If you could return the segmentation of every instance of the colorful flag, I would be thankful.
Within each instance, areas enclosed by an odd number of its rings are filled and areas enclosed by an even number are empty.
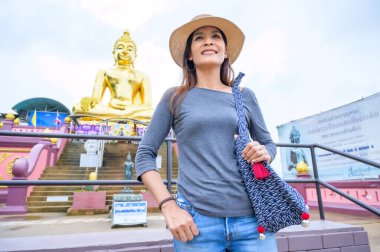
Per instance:
[[[62,122],[59,118],[59,114],[57,110],[56,120],[55,118],[54,124],[57,126],[61,126],[62,124]]]
[[[33,115],[33,116],[31,120],[31,122],[36,129],[37,123],[37,115],[36,108]]]

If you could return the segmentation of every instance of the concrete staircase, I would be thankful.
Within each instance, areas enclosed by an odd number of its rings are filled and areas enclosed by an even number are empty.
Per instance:
[[[45,212],[66,212],[68,208],[72,206],[72,196],[74,191],[80,191],[84,188],[81,186],[35,186],[27,200],[28,206],[28,212],[32,213]],[[60,158],[55,166],[46,168],[40,180],[87,180],[90,173],[96,169],[92,168],[79,167],[80,161],[80,154],[85,152],[83,143],[73,142],[68,142]],[[103,167],[99,168],[98,175],[98,180],[124,180],[124,164],[128,152],[131,152],[132,162],[134,160],[138,144],[129,143],[120,141],[116,143],[109,143],[105,144]],[[112,194],[120,193],[124,186],[102,186],[98,189],[107,191],[107,197],[106,202],[107,206],[112,206]],[[158,152],[162,157],[162,167],[160,171],[162,178],[166,180],[166,167],[167,163],[166,152],[166,144],[163,144]],[[173,179],[177,178],[178,172],[178,159],[172,150],[173,164]],[[146,186],[128,186],[133,192],[138,193],[142,191],[146,191]],[[175,185],[171,190],[175,191]],[[134,170],[134,179],[136,177]],[[67,202],[65,199],[67,196]]]

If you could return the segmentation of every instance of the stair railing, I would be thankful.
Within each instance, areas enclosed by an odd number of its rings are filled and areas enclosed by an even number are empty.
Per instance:
[[[372,166],[376,168],[380,169],[380,163],[379,163],[366,159],[350,154],[325,146],[318,144],[288,144],[280,143],[275,145],[279,147],[287,147],[306,148],[310,149],[313,167],[314,177],[313,179],[303,179],[285,180],[289,183],[314,183],[316,187],[316,191],[317,195],[319,211],[320,215],[320,219],[325,219],[324,213],[323,202],[321,192],[321,185],[342,196],[343,197],[367,210],[380,217],[380,210],[376,208],[364,203],[324,181],[321,180],[319,176],[316,157],[315,151],[316,147],[350,159]]]
[[[323,149],[334,153],[372,166],[380,169],[380,163],[375,162],[346,153],[324,146],[317,144],[282,144],[277,144],[278,147],[286,147],[309,148],[311,152],[314,174],[314,178],[310,179],[303,179],[285,180],[289,183],[315,183],[316,187],[318,204],[320,215],[320,219],[325,220],[321,191],[321,185],[329,189],[380,217],[380,210],[364,203],[349,195],[319,178],[317,163],[315,152],[315,148]],[[51,186],[60,185],[142,185],[142,182],[135,180],[31,180],[14,179],[10,180],[0,180],[0,186],[12,186],[16,187],[36,185],[40,186],[41,185]],[[141,141],[142,137],[97,135],[71,134],[43,133],[0,131],[0,135],[9,136],[40,137],[46,137],[80,139],[115,140],[132,141]],[[176,184],[176,180],[172,180],[172,142],[176,142],[176,138],[167,138],[163,141],[167,143],[167,180],[163,180],[167,187],[170,193],[171,191],[171,185]]]

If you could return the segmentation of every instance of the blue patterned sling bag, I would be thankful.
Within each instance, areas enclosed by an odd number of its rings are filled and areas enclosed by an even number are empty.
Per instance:
[[[281,229],[291,225],[303,224],[303,227],[307,225],[309,217],[308,208],[302,196],[292,187],[278,176],[272,167],[266,162],[258,163],[251,165],[242,157],[242,152],[245,147],[251,140],[243,110],[243,105],[242,94],[238,87],[244,74],[240,72],[235,80],[232,88],[235,101],[235,105],[238,117],[238,125],[239,135],[235,142],[236,153],[238,157],[239,169],[244,182],[254,211],[259,224],[258,230],[260,239],[265,239],[264,231],[272,232],[276,232]]]

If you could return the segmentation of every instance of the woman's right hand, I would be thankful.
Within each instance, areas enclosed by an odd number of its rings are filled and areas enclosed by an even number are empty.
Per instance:
[[[175,239],[184,242],[190,241],[194,239],[194,236],[199,236],[199,231],[190,214],[186,211],[177,206],[174,200],[172,200],[167,202],[163,205],[161,209],[165,219],[167,225],[170,231]]]
[[[186,211],[177,206],[176,202],[174,200],[170,200],[161,205],[161,210],[164,216],[167,225],[174,238],[175,239],[184,242],[190,241],[200,233],[191,215]],[[142,174],[141,177],[144,183],[147,187],[149,191],[153,194],[157,202],[161,202],[162,200],[167,198],[171,195],[168,191],[166,187],[163,183],[160,174],[155,170],[151,170]]]

